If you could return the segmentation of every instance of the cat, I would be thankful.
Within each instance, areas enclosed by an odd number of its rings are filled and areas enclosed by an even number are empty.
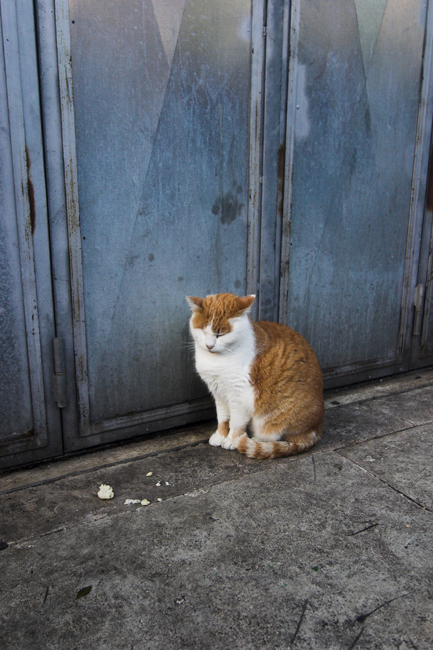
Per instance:
[[[238,297],[230,293],[221,293],[204,297],[186,297],[191,309],[190,329],[195,345],[195,359],[197,372],[206,383],[215,400],[217,414],[218,428],[208,441],[211,445],[229,449],[235,449],[251,458],[262,459],[293,455],[309,449],[321,438],[324,407],[322,373],[315,353],[304,338],[286,325],[263,321],[252,322],[248,315],[256,295]],[[253,436],[249,437],[246,430],[251,425]]]

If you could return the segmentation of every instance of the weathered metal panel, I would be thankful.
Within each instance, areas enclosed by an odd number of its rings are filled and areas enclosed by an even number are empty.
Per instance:
[[[288,305],[289,283],[290,248],[291,244],[290,235],[293,192],[293,173],[296,119],[297,107],[298,59],[300,16],[300,0],[291,0],[290,7],[289,34],[289,51],[286,120],[286,135],[284,169],[284,177],[281,240],[281,253],[279,287],[278,322],[286,322]]]
[[[11,150],[8,106],[3,51],[3,36],[1,32],[0,63],[0,202],[1,209],[0,230],[0,408],[2,415],[0,422],[0,440],[2,445],[12,437],[16,438],[27,434],[33,427],[26,335],[24,318],[23,295],[21,280],[18,236],[15,209],[14,183]]]
[[[430,2],[428,9],[423,70],[423,78],[418,125],[417,142],[417,152],[414,168],[414,178],[416,182],[413,200],[413,212],[418,224],[418,231],[412,243],[412,249],[408,249],[408,254],[418,262],[418,268],[414,269],[412,276],[412,285],[408,291],[409,313],[413,296],[412,288],[415,283],[419,289],[416,293],[419,297],[418,303],[415,307],[415,320],[412,332],[411,367],[418,367],[433,363],[433,221],[433,159],[431,141],[432,133],[433,95],[433,7]],[[410,316],[408,319],[410,327]]]
[[[75,371],[72,321],[72,310],[69,265],[69,249],[66,212],[65,179],[63,165],[63,150],[61,120],[54,0],[38,0],[35,7],[38,31],[38,57],[44,145],[44,157],[47,193],[47,202],[50,236],[53,295],[55,318],[55,331],[57,336],[62,338],[65,344],[66,378],[66,388],[68,407],[62,410],[63,434],[69,440],[74,438],[78,429],[78,415],[76,407]]]
[[[422,78],[413,174],[413,188],[406,260],[408,271],[405,275],[406,282],[404,286],[401,333],[401,347],[403,347],[406,333],[407,346],[411,344],[411,368],[418,365],[418,358],[425,358],[433,354],[433,349],[428,353],[426,324],[428,320],[428,295],[425,302],[424,327],[421,327],[423,314],[424,297],[429,290],[426,265],[427,259],[428,242],[431,241],[431,214],[429,210],[429,199],[427,182],[432,125],[433,103],[433,8],[430,2],[427,12]]]
[[[26,333],[29,377],[32,382],[32,398],[33,424],[46,442],[46,424],[40,343],[33,247],[33,237],[36,225],[36,217],[34,203],[34,187],[29,176],[29,156],[24,133],[24,119],[21,89],[21,74],[16,7],[15,2],[1,4],[1,12],[3,36],[3,43],[6,77],[6,93],[8,109],[11,155],[17,229],[22,289],[23,318]],[[24,355],[22,350],[20,356]]]
[[[413,172],[421,78],[426,9],[425,1],[406,3],[399,0],[367,1],[326,1],[319,4],[302,1],[292,5],[292,30],[299,15],[299,41],[291,46],[291,72],[288,118],[290,125],[288,132],[287,206],[291,211],[286,220],[283,245],[286,265],[290,246],[290,264],[286,288],[283,281],[282,319],[303,333],[313,345],[328,376],[337,376],[403,362],[401,342],[407,326],[401,317],[407,303],[403,294],[404,282],[413,276],[413,263],[405,264],[407,234],[414,236],[415,220],[410,220]]]
[[[185,0],[172,7],[163,2],[108,4],[56,0],[56,14],[68,221],[71,257],[72,302],[81,436],[94,436],[92,444],[103,440],[97,437],[121,427],[124,436],[130,427],[166,418],[193,417],[194,412],[209,413],[210,402],[193,370],[188,330],[188,309],[183,296],[218,291],[246,292],[248,279],[258,273],[255,252],[259,245],[257,223],[260,206],[255,201],[260,181],[257,176],[262,118],[249,105],[260,107],[263,48],[263,5],[259,0],[215,3],[204,1],[198,4]]]
[[[32,242],[37,299],[37,309],[39,324],[39,339],[45,402],[37,405],[45,410],[47,430],[47,456],[63,451],[59,412],[53,399],[52,388],[53,363],[52,340],[55,336],[50,247],[47,212],[47,197],[45,179],[45,165],[42,138],[41,111],[35,26],[34,5],[32,0],[16,0],[18,36],[20,53],[20,67],[22,91],[29,201],[33,235]],[[42,394],[33,399],[42,398]]]
[[[266,33],[264,8],[262,0],[253,0],[252,5],[251,36],[251,100],[249,120],[249,169],[247,215],[248,238],[247,243],[247,277],[245,293],[258,295],[260,291],[259,279],[260,275],[260,265],[261,209],[263,171],[262,166],[263,109],[265,42]],[[259,299],[253,306],[253,315],[257,318]]]
[[[262,198],[260,208],[260,259],[259,292],[256,300],[260,319],[274,321],[278,320],[282,220],[283,202],[286,118],[287,85],[289,1],[272,0],[267,3],[266,28],[266,47],[264,61],[264,105],[262,158]]]
[[[73,325],[73,341],[76,394],[76,407],[78,412],[80,433],[86,433],[90,425],[87,352],[85,324],[84,290],[83,285],[81,240],[76,150],[74,105],[68,4],[61,0],[55,0],[55,7],[57,44],[59,71],[59,88],[61,108],[62,141],[63,147],[63,167],[65,179],[66,215],[69,250],[70,278],[70,288],[72,305]]]
[[[51,340],[54,333],[44,175],[40,122],[37,66],[33,4],[27,0],[12,1],[1,4],[2,44],[2,133],[3,138],[1,174],[2,239],[2,302],[2,357],[1,403],[2,417],[2,455],[1,466],[7,466],[30,461],[60,452],[62,445],[59,416],[51,398]]]
[[[433,195],[433,166],[432,153],[430,153],[430,165],[427,194],[424,217],[421,250],[418,277],[418,286],[422,288],[423,300],[421,300],[419,316],[421,327],[418,328],[417,337],[414,337],[413,364],[416,367],[433,362],[433,203],[432,199]]]
[[[426,295],[425,302],[420,354],[421,358],[429,358],[433,357],[433,229],[432,227],[429,249],[428,267],[426,277]]]

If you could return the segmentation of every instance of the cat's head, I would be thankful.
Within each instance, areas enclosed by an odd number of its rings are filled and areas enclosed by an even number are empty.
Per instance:
[[[213,353],[228,353],[241,341],[241,333],[245,325],[245,320],[256,295],[240,297],[230,293],[220,293],[222,294],[209,295],[204,298],[196,297],[186,297],[192,311],[190,323],[191,332],[195,341],[200,347]]]

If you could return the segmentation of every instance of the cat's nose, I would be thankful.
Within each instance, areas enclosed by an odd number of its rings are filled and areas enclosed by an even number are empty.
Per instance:
[[[207,337],[205,341],[205,342],[207,349],[211,350],[215,347],[216,339],[212,337]]]

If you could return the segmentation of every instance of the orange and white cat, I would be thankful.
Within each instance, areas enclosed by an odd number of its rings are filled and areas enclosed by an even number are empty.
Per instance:
[[[312,349],[302,336],[285,325],[262,321],[252,322],[247,315],[256,296],[238,297],[229,293],[210,295],[205,298],[186,297],[192,311],[190,328],[195,344],[196,369],[211,391],[216,403],[218,427],[208,443],[228,449],[236,449],[250,457],[261,459],[293,455],[311,448],[321,437],[324,408],[322,375],[318,361]],[[252,439],[245,433],[249,424],[252,431]]]

